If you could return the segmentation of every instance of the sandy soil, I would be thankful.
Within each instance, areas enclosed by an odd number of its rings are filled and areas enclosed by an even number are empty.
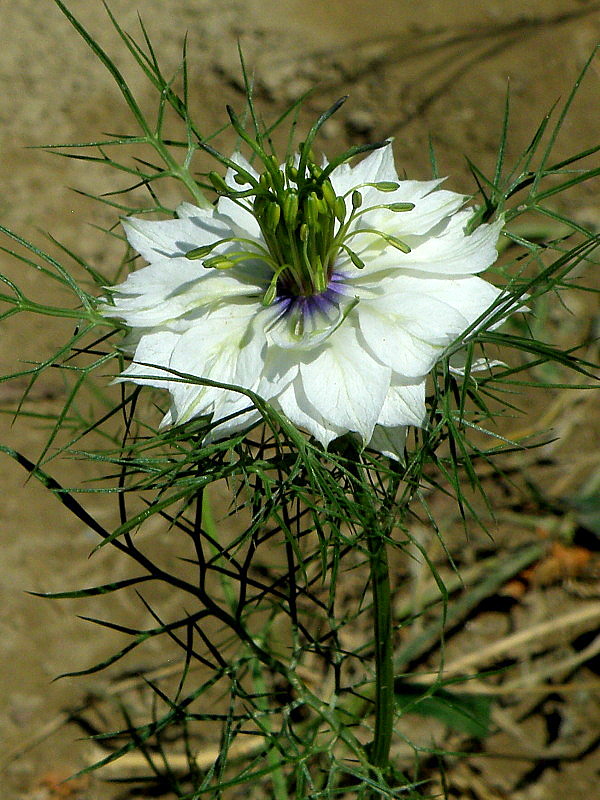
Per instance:
[[[467,154],[486,170],[493,163],[508,80],[514,110],[508,158],[524,148],[544,113],[559,98],[565,97],[600,35],[600,18],[595,4],[565,0],[451,2],[447,0],[350,2],[346,0],[222,0],[218,3],[201,0],[112,0],[110,6],[125,29],[136,32],[136,12],[140,10],[165,64],[176,68],[184,35],[188,31],[193,75],[193,95],[208,130],[224,121],[224,102],[242,106],[236,41],[239,37],[248,63],[256,70],[258,102],[266,114],[275,113],[311,86],[319,87],[306,104],[302,120],[308,120],[343,93],[351,97],[329,128],[330,148],[394,135],[398,168],[414,178],[429,177],[428,136],[434,139],[442,174],[450,175],[449,187],[458,191],[472,188],[463,156]],[[51,680],[62,671],[84,667],[112,651],[113,637],[76,619],[75,614],[103,615],[97,604],[45,602],[24,592],[76,588],[125,574],[113,553],[86,558],[96,542],[91,532],[64,514],[60,506],[5,458],[2,469],[0,592],[3,612],[0,622],[0,719],[2,800],[111,799],[121,796],[118,789],[93,780],[59,787],[58,780],[83,767],[90,752],[76,724],[66,725],[60,712],[82,706],[98,684],[90,679]],[[108,131],[133,132],[133,125],[113,83],[50,0],[16,0],[3,6],[0,27],[0,223],[56,253],[45,231],[99,267],[119,258],[120,246],[90,225],[112,226],[114,214],[68,189],[98,192],[111,187],[111,178],[83,164],[24,148],[45,143],[89,141]],[[536,762],[483,761],[456,773],[454,797],[551,799],[562,797],[568,780],[570,800],[588,799],[598,784],[591,755],[580,761],[555,762],[518,784]],[[552,465],[542,479],[559,494],[574,490],[598,452],[597,409],[587,397],[566,406],[573,415],[567,427],[560,409],[551,421],[569,440],[552,450]],[[15,359],[39,359],[51,352],[62,328],[43,320],[11,320],[2,335],[1,371],[14,369]],[[556,145],[557,158],[596,143],[599,62],[593,66]],[[151,90],[132,69],[99,0],[72,0],[71,7],[127,72],[142,106],[153,101]],[[42,421],[22,419],[13,424],[7,415],[0,419],[2,441],[35,458],[47,435]],[[518,612],[538,620],[581,603],[556,586]],[[549,323],[568,338],[580,336],[599,310],[574,297],[573,316],[559,317]],[[65,392],[58,373],[35,387],[29,407],[42,412],[59,408]],[[567,210],[586,224],[600,225],[597,187],[581,190]],[[560,709],[571,728],[585,727],[585,713],[598,716],[596,699],[579,694]],[[35,297],[40,277],[1,255],[2,270],[18,277],[21,286]],[[486,643],[498,636],[498,618],[482,615],[472,625],[473,642]],[[87,475],[85,465],[68,461],[51,465],[57,478],[71,484]],[[2,405],[12,404],[25,386],[20,382],[0,386]],[[540,711],[527,733],[543,742],[546,716]],[[526,402],[541,415],[555,399],[535,396]],[[99,500],[90,500],[88,508],[108,520],[110,513]],[[503,528],[497,540],[500,549],[511,540]],[[515,745],[506,730],[505,752]]]

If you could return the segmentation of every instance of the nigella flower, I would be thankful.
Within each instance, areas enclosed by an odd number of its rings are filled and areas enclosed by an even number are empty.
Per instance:
[[[261,418],[245,396],[235,391],[172,380],[173,371],[251,389],[326,446],[335,438],[350,431],[364,444],[397,459],[403,450],[406,427],[425,423],[425,377],[447,348],[494,303],[501,291],[476,275],[494,263],[501,222],[481,225],[469,234],[466,226],[474,211],[465,207],[465,196],[440,188],[442,180],[399,180],[394,166],[391,142],[386,142],[353,167],[347,163],[348,154],[330,164],[316,165],[307,147],[281,167],[268,155],[261,175],[240,154],[226,160],[229,167],[225,180],[212,172],[210,177],[220,196],[215,207],[200,208],[184,203],[177,210],[177,219],[154,221],[130,218],[123,222],[128,240],[148,263],[110,291],[112,299],[101,306],[104,315],[122,319],[130,329],[127,345],[134,358],[119,379],[168,389],[172,403],[162,423],[175,425],[201,415],[213,415],[212,440],[243,429]]]

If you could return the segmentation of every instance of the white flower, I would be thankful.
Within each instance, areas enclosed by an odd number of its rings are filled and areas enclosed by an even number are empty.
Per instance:
[[[211,174],[221,196],[216,206],[205,210],[185,203],[177,209],[178,219],[159,221],[128,219],[123,223],[129,243],[150,263],[111,289],[112,301],[101,305],[104,315],[122,319],[131,330],[128,343],[134,359],[119,379],[169,389],[172,402],[163,424],[178,424],[200,415],[213,415],[212,440],[246,428],[261,416],[239,392],[172,380],[172,370],[252,390],[325,445],[348,431],[378,451],[398,459],[403,450],[406,426],[425,424],[425,378],[445,349],[473,324],[498,297],[501,291],[475,275],[494,263],[501,222],[481,225],[468,235],[464,230],[474,210],[464,208],[465,196],[439,188],[442,181],[398,180],[390,142],[354,166],[320,167],[301,157],[281,168],[270,166],[261,177],[241,155],[235,155],[224,182]]]

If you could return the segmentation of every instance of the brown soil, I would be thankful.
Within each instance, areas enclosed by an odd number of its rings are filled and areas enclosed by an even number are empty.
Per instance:
[[[223,123],[225,102],[242,105],[237,39],[257,77],[257,101],[266,116],[273,115],[309,87],[318,87],[303,108],[302,122],[310,120],[343,93],[351,98],[328,128],[328,147],[337,152],[344,145],[394,136],[397,167],[416,179],[429,177],[428,136],[435,142],[440,168],[455,191],[473,188],[463,157],[465,153],[488,173],[495,157],[507,85],[510,80],[513,111],[508,159],[520,152],[551,105],[566,96],[600,36],[600,17],[595,3],[569,0],[486,0],[458,4],[447,0],[401,1],[237,0],[111,1],[110,6],[125,29],[136,33],[138,7],[166,66],[177,67],[184,33],[188,31],[194,97],[206,131]],[[512,695],[498,690],[497,734],[486,741],[479,758],[448,763],[449,797],[553,800],[590,798],[598,785],[598,762],[594,759],[600,711],[597,649],[570,668],[557,666],[592,642],[594,584],[581,578],[597,557],[592,536],[584,542],[583,568],[564,565],[577,556],[556,549],[577,523],[552,506],[540,510],[523,479],[534,480],[551,502],[575,493],[598,469],[598,405],[586,392],[575,392],[520,397],[521,406],[534,412],[511,423],[513,431],[554,429],[560,440],[526,462],[514,461],[516,486],[489,486],[500,513],[493,540],[475,530],[467,543],[439,499],[451,548],[465,570],[493,551],[505,556],[519,544],[547,539],[549,545],[541,565],[476,613],[449,643],[445,660],[451,664],[465,653],[482,652],[464,670],[488,669],[508,654],[519,661]],[[40,600],[25,593],[81,587],[122,577],[125,569],[113,552],[86,557],[96,543],[93,533],[67,515],[52,497],[7,459],[3,462],[0,654],[0,735],[2,739],[1,800],[115,800],[121,790],[94,777],[63,785],[60,780],[88,764],[90,746],[66,717],[106,688],[103,677],[51,681],[59,673],[87,666],[113,651],[114,637],[75,618],[76,614],[104,616],[100,601],[75,604]],[[73,193],[68,186],[95,193],[112,188],[112,175],[26,147],[39,144],[95,140],[105,132],[133,132],[133,123],[110,79],[52,2],[18,0],[3,7],[0,31],[0,223],[56,253],[41,231],[46,231],[94,265],[103,266],[120,257],[120,246],[89,225],[112,226],[113,212]],[[64,328],[42,319],[12,319],[5,327],[0,363],[4,371],[15,370],[15,360],[41,359],[52,351]],[[595,144],[598,136],[597,98],[600,67],[595,61],[556,144],[557,159]],[[130,67],[100,0],[79,0],[69,5],[127,72],[142,106],[153,107],[152,92]],[[592,300],[574,296],[548,315],[549,335],[565,346],[582,336],[599,318]],[[35,458],[48,434],[43,420],[3,418],[0,440]],[[600,227],[598,186],[585,188],[557,206],[585,224]],[[42,413],[58,410],[64,400],[64,388],[58,373],[36,385],[28,407]],[[65,460],[51,464],[55,476],[69,485],[93,475],[86,464]],[[40,277],[2,256],[2,270],[16,277],[24,290],[36,297]],[[403,565],[405,586],[398,603],[414,598],[423,576],[414,564]],[[487,648],[514,632],[524,632],[525,644],[495,656]],[[557,636],[536,637],[535,626],[572,613]],[[14,404],[26,382],[0,384],[2,406]],[[414,532],[441,566],[444,560],[429,532],[416,526]],[[92,496],[85,502],[91,513],[110,519],[106,505]],[[152,622],[137,609],[118,609],[143,626]],[[417,738],[423,746],[442,733],[425,726]],[[527,671],[540,671],[539,680],[526,680]],[[561,686],[548,689],[548,678]]]

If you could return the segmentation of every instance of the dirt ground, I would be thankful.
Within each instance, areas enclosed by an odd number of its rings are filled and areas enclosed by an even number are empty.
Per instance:
[[[187,31],[194,96],[205,131],[224,123],[226,102],[242,107],[237,40],[256,75],[256,99],[265,116],[274,115],[307,89],[317,87],[305,105],[302,120],[311,120],[341,94],[350,94],[350,100],[328,126],[328,144],[335,153],[347,145],[394,136],[397,167],[411,178],[429,178],[429,135],[435,144],[441,174],[449,175],[449,189],[472,190],[464,154],[488,172],[494,162],[508,82],[513,108],[507,159],[522,151],[553,102],[566,96],[600,36],[600,6],[575,0],[481,0],[477,2],[353,0],[219,0],[112,0],[109,5],[124,28],[137,34],[138,10],[165,64],[176,68]],[[543,552],[537,568],[497,592],[464,619],[460,634],[449,639],[445,660],[457,674],[489,668],[509,658],[517,662],[513,691],[499,687],[495,731],[476,758],[448,763],[449,797],[479,800],[588,800],[598,787],[597,743],[600,726],[599,645],[592,635],[598,624],[598,539],[576,512],[565,512],[564,498],[575,495],[599,473],[600,413],[591,393],[575,391],[522,396],[519,404],[533,413],[510,422],[514,433],[551,429],[559,439],[527,460],[508,463],[515,482],[489,487],[499,512],[492,539],[475,530],[466,542],[439,499],[439,513],[447,519],[448,542],[461,568],[476,576],[478,563],[493,554],[504,558],[522,545],[541,544]],[[84,667],[113,652],[113,636],[76,618],[76,614],[103,616],[100,601],[75,604],[40,600],[25,593],[76,588],[121,577],[124,569],[113,553],[89,554],[96,543],[93,533],[66,515],[55,500],[4,457],[2,464],[0,591],[2,610],[0,621],[0,797],[4,800],[110,800],[131,795],[95,776],[62,786],[61,780],[89,763],[90,747],[80,726],[67,720],[105,685],[102,677],[53,680],[59,673]],[[98,267],[120,258],[120,246],[95,228],[114,224],[114,212],[74,193],[69,187],[95,193],[112,188],[112,178],[79,162],[53,157],[30,145],[94,140],[107,132],[134,132],[134,125],[112,81],[50,0],[16,0],[3,6],[0,21],[0,224],[57,253],[45,231]],[[600,60],[595,60],[556,144],[556,159],[597,144]],[[14,371],[16,360],[40,359],[51,350],[62,329],[41,318],[37,321],[13,319],[2,330],[1,372]],[[141,105],[151,106],[153,93],[129,64],[100,0],[71,0],[70,6],[127,73]],[[548,315],[548,337],[567,347],[598,326],[599,310],[593,299],[574,296]],[[48,433],[41,421],[0,417],[0,440],[35,458]],[[600,230],[598,184],[557,202],[557,208]],[[44,412],[61,407],[65,390],[57,374],[36,386],[29,407]],[[424,572],[406,563],[398,576],[406,585],[397,602],[413,602],[423,588]],[[35,296],[40,277],[0,254],[1,268]],[[70,485],[90,475],[79,461],[53,462],[53,475]],[[0,402],[5,409],[16,401],[25,384],[0,384]],[[428,530],[414,528],[438,565],[444,562]],[[109,521],[111,511],[92,496],[86,503],[91,512]],[[436,666],[435,652],[422,664]],[[530,482],[544,492],[536,498]]]

